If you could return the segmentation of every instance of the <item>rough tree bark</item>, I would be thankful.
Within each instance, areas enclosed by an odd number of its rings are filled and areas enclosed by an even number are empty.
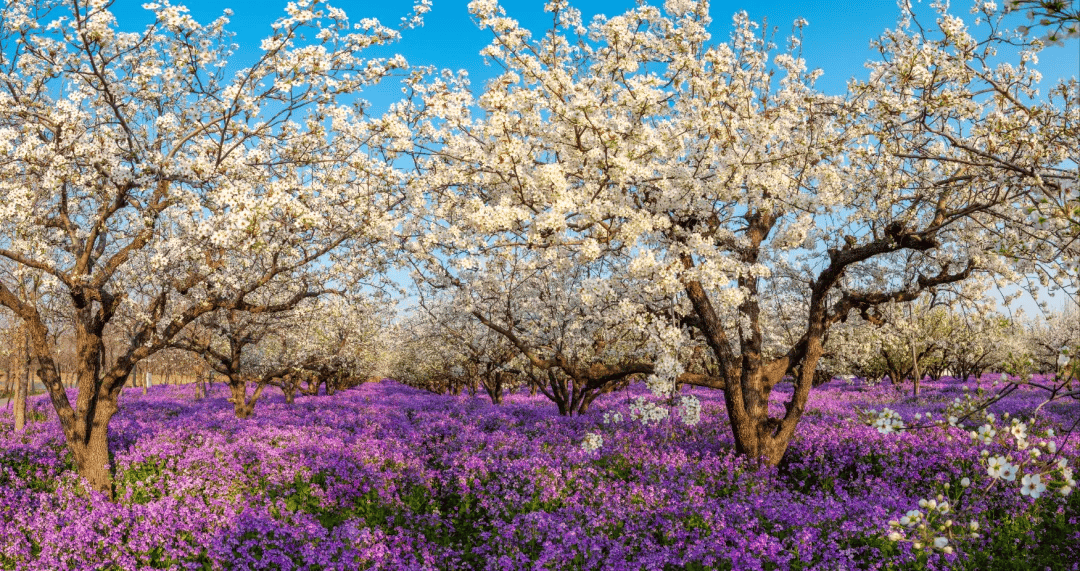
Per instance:
[[[27,397],[32,371],[32,359],[28,334],[23,334],[23,370],[15,380],[14,393],[14,427],[16,432],[22,431],[25,426],[26,420],[26,409]]]
[[[255,406],[261,396],[266,384],[262,380],[258,380],[246,375],[240,374],[229,375],[229,383],[231,396],[228,400],[233,403],[235,416],[239,419],[246,419],[253,416]],[[255,390],[249,395],[246,390],[250,381],[256,384]]]
[[[282,389],[284,396],[286,404],[292,404],[295,402],[296,390],[296,386],[290,381],[284,381],[282,387]]]

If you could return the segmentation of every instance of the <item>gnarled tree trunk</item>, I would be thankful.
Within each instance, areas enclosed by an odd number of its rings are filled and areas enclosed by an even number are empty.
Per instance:
[[[247,391],[248,382],[250,379],[245,376],[237,374],[229,377],[229,383],[231,395],[228,400],[233,403],[235,416],[239,419],[246,419],[253,416],[255,406],[261,395],[265,386],[264,382],[258,382],[254,391],[248,396]]]
[[[756,300],[756,282],[751,279],[741,279],[739,284],[752,294],[739,310],[750,321],[749,334],[740,339],[741,355],[734,354],[722,324],[706,292],[699,282],[688,280],[684,285],[700,324],[701,331],[718,361],[724,386],[724,402],[731,424],[737,453],[774,466],[782,460],[806,405],[817,365],[823,353],[822,344],[824,329],[815,319],[822,319],[811,311],[810,328],[793,350],[783,357],[769,361],[763,360],[761,350],[763,342],[759,321],[760,310]],[[769,417],[768,406],[772,389],[788,373],[795,373],[794,392],[781,418]],[[683,260],[690,267],[689,260]]]

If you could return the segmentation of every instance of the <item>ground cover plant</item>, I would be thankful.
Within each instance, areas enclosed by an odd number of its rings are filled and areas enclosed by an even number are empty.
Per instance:
[[[288,406],[278,393],[265,398],[254,417],[238,421],[223,386],[196,401],[192,386],[164,386],[122,393],[111,436],[115,457],[116,503],[81,486],[49,402],[32,399],[31,422],[22,434],[10,431],[10,410],[0,417],[0,569],[884,569],[1075,569],[1080,558],[1080,494],[1061,494],[1072,472],[1059,470],[1043,477],[1043,490],[1022,484],[1023,470],[1011,481],[993,472],[994,457],[1008,456],[1013,465],[1022,464],[1021,451],[971,425],[894,433],[875,420],[886,407],[910,425],[927,413],[945,419],[956,398],[965,401],[963,385],[948,378],[928,385],[917,400],[889,386],[833,380],[813,393],[802,428],[780,467],[757,466],[737,456],[719,391],[692,389],[701,403],[699,423],[687,424],[679,409],[664,418],[654,411],[668,408],[640,384],[603,397],[583,416],[561,416],[544,398],[511,393],[499,407],[483,396],[434,395],[390,381],[368,383],[333,396],[303,396]],[[990,408],[1002,433],[1014,440],[1020,424],[1030,449],[1042,449],[1042,459],[1075,467],[1080,453],[1077,437],[1063,432],[1080,414],[1080,403],[1070,398],[1042,407],[1034,424],[1028,418],[1043,398],[1037,390],[1021,388]],[[929,526],[930,541],[920,546],[914,509]]]

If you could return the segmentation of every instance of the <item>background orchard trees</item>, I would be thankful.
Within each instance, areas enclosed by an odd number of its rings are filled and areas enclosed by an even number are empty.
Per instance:
[[[287,402],[292,400],[294,390],[317,396],[321,385],[328,396],[367,381],[377,381],[388,375],[392,366],[394,303],[380,291],[366,290],[343,295],[334,293],[313,299],[292,316],[286,327],[279,328],[267,343],[260,345],[261,358],[270,362],[284,364],[292,368],[292,373],[274,381],[285,393]]]
[[[27,398],[35,389],[35,379],[40,365],[32,349],[31,331],[26,323],[10,311],[4,311],[2,316],[3,336],[0,340],[4,345],[0,352],[6,359],[5,388],[10,387],[9,399],[13,409],[14,430],[22,430],[27,421]],[[52,355],[58,365],[58,370],[62,375],[63,365],[70,363],[69,346],[64,342],[71,328],[66,327],[68,306],[55,287],[55,280],[21,268],[0,268],[0,274],[11,287],[11,292],[19,299],[27,303],[34,303],[39,307],[42,318],[50,327],[49,340],[54,348]]]
[[[320,386],[324,384],[328,395],[382,373],[378,329],[388,316],[385,310],[374,310],[385,306],[354,298],[345,298],[335,291],[321,292],[301,289],[306,298],[294,305],[279,304],[277,300],[287,300],[298,294],[283,287],[262,305],[278,310],[257,313],[233,310],[220,310],[204,315],[169,346],[198,356],[215,372],[221,375],[230,388],[230,401],[238,418],[249,418],[254,413],[256,404],[268,386],[280,387],[289,403],[306,382],[308,393],[317,394]]]
[[[480,388],[486,393],[493,404],[501,404],[505,393],[521,387],[526,379],[522,369],[524,360],[508,339],[480,322],[472,315],[456,308],[455,302],[463,301],[460,296],[447,298],[447,303],[424,304],[424,315],[442,344],[441,351],[445,354],[440,362],[451,365],[444,372],[449,390],[456,394],[466,387],[474,393]]]
[[[1058,362],[1062,355],[1062,351],[1080,347],[1080,315],[1075,306],[1070,307],[1066,306],[1065,310],[1019,320],[1012,331],[1023,340],[1015,348],[1018,357],[1030,359],[1033,372],[1051,374],[1058,369]]]
[[[916,320],[905,308],[893,305],[880,308],[873,321],[852,318],[832,330],[827,347],[831,368],[841,374],[849,374],[875,382],[887,376],[902,380],[911,378],[914,368],[911,356],[913,346],[924,373],[932,377],[949,376],[965,381],[979,381],[984,373],[998,373],[1023,363],[1029,373],[1052,375],[1059,371],[1062,352],[1080,344],[1079,322],[1067,311],[1029,317],[1020,312],[1010,318],[982,304],[949,303],[930,308],[925,299],[914,303]]]
[[[417,222],[417,251],[433,250],[448,239],[467,240],[484,262],[508,245],[560,260],[571,250],[580,262],[609,258],[625,264],[626,271],[594,276],[612,287],[629,277],[674,301],[675,323],[697,330],[715,357],[738,452],[779,463],[802,415],[830,327],[884,304],[910,302],[929,292],[983,275],[1009,280],[1043,262],[1053,265],[1056,231],[1067,225],[1060,212],[1047,212],[1041,227],[1029,218],[1044,196],[1061,196],[1074,173],[1066,165],[1074,147],[1076,83],[1063,84],[1039,99],[1032,62],[1037,46],[1025,46],[1017,61],[998,65],[999,30],[993,26],[986,40],[973,38],[960,19],[941,10],[935,25],[916,25],[909,12],[878,43],[881,53],[867,82],[852,81],[846,97],[824,96],[813,87],[817,76],[798,55],[798,35],[779,53],[756,25],[737,14],[730,41],[714,45],[705,28],[710,22],[706,4],[668,3],[667,15],[649,5],[586,25],[565,2],[550,3],[554,28],[536,36],[521,28],[493,1],[476,1],[469,8],[494,40],[482,53],[506,71],[474,97],[462,77],[416,78],[411,103],[398,109],[416,131],[414,201],[429,207],[436,224]],[[805,320],[782,352],[767,356],[763,319],[766,285],[806,298]],[[767,414],[772,387],[792,373],[796,389],[779,418]],[[736,312],[736,329],[722,326],[723,312]]]
[[[281,333],[282,329],[290,325],[287,318],[282,315],[286,311],[253,314],[235,310],[219,310],[202,317],[195,326],[189,328],[189,335],[172,343],[173,347],[185,350],[200,357],[214,371],[223,376],[230,389],[229,401],[233,403],[235,415],[242,419],[253,415],[255,405],[267,385],[291,372],[288,367],[274,367],[265,360],[259,359],[257,348],[268,336]],[[249,393],[248,386],[254,386],[254,390]]]
[[[953,311],[947,317],[948,323],[946,327],[948,337],[944,345],[944,361],[952,377],[965,381],[971,380],[978,381],[984,373],[993,371],[1005,362],[1010,340],[1017,333],[1009,319],[997,312],[989,312]]]
[[[420,287],[435,290],[450,289],[454,307],[502,338],[519,358],[513,372],[524,377],[527,383],[555,403],[562,415],[583,414],[597,397],[622,387],[634,378],[646,378],[652,385],[663,384],[669,391],[674,381],[718,386],[718,378],[699,373],[687,374],[678,359],[680,329],[670,327],[673,300],[656,295],[655,287],[634,278],[616,258],[590,259],[571,250],[549,247],[534,251],[524,244],[522,236],[511,234],[486,241],[482,234],[471,234],[462,241],[454,229],[444,233],[439,227],[446,219],[432,221],[436,230],[425,237],[446,257],[416,255]],[[451,215],[471,216],[468,208]]]
[[[422,298],[412,319],[402,325],[402,330],[408,338],[406,350],[400,354],[394,377],[413,386],[434,392],[458,394],[465,389],[473,393],[482,389],[494,404],[501,404],[505,394],[522,386],[525,378],[522,369],[522,358],[506,338],[482,324],[471,315],[457,306],[458,299],[453,296],[446,295],[435,298]]]
[[[875,337],[877,369],[882,370],[899,391],[906,380],[911,379],[912,396],[919,396],[923,377],[929,374],[933,377],[945,368],[944,354],[950,331],[947,327],[948,308],[934,304],[932,300],[923,299],[905,305],[889,304],[881,306],[874,314],[870,329],[867,333]]]
[[[72,404],[61,383],[42,306],[19,296],[9,280],[0,281],[0,302],[28,325],[34,356],[80,473],[98,491],[112,490],[107,432],[121,387],[136,363],[163,348],[192,322],[215,311],[265,313],[277,307],[260,303],[264,287],[276,279],[318,266],[323,275],[368,275],[384,261],[383,250],[367,247],[389,233],[396,198],[387,191],[394,181],[391,159],[372,150],[389,124],[338,102],[406,64],[400,57],[366,59],[364,49],[397,39],[398,32],[371,21],[354,30],[343,11],[315,2],[291,3],[250,67],[226,73],[232,49],[226,15],[205,25],[195,22],[182,7],[148,3],[155,21],[140,32],[125,32],[104,2],[20,1],[0,3],[0,193],[0,265],[55,279],[69,306],[76,354],[77,400]],[[110,364],[102,367],[103,333],[119,314],[136,324],[129,342]],[[242,272],[232,266],[236,252],[244,253]]]
[[[19,321],[13,320],[6,311],[0,322],[0,358],[3,364],[4,384],[0,393],[4,397],[5,408],[11,407],[13,411],[13,429],[20,432],[26,424],[27,398],[31,380],[32,368],[26,331]]]
[[[644,338],[621,326],[626,314],[610,302],[613,297],[597,291],[598,275],[612,269],[589,263],[571,255],[534,255],[516,245],[513,237],[497,243],[476,242],[464,245],[449,235],[438,243],[439,250],[450,255],[448,262],[431,255],[416,267],[421,271],[422,287],[435,290],[451,288],[452,307],[502,340],[487,339],[511,348],[521,359],[517,372],[557,405],[561,414],[571,415],[583,412],[595,398],[632,376],[652,371],[644,351]],[[472,369],[482,365],[462,346],[463,355],[455,361],[462,374],[474,382],[479,380]],[[454,326],[446,317],[436,319],[451,337],[454,330],[475,332],[475,327]]]
[[[391,335],[394,340],[392,347],[393,360],[390,366],[390,377],[407,385],[437,394],[452,392],[453,380],[450,373],[455,355],[447,353],[442,328],[432,327],[433,323],[421,312],[412,311],[403,321],[395,326]]]
[[[832,331],[826,347],[831,368],[838,374],[858,376],[876,382],[886,377],[899,390],[905,390],[905,382],[910,379],[912,395],[917,397],[920,390],[919,381],[926,376],[935,379],[945,376],[977,380],[983,372],[992,370],[1005,361],[1011,328],[1008,319],[987,307],[985,303],[968,303],[961,300],[921,298],[907,305],[889,304],[878,307],[868,320],[854,317]]]

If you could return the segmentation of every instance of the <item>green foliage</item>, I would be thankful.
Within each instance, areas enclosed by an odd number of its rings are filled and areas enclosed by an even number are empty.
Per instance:
[[[898,556],[900,552],[899,544],[880,535],[869,535],[861,536],[855,535],[847,538],[836,545],[836,550],[851,550],[863,554],[855,559],[861,568],[869,568],[877,562]],[[802,567],[792,566],[792,569],[809,568],[813,565],[815,561],[808,561],[800,564]]]
[[[59,482],[57,476],[62,472],[75,469],[74,460],[71,454],[63,443],[56,442],[51,444],[41,451],[33,451],[26,449],[7,450],[5,454],[0,455],[0,486],[10,486],[15,487],[17,481],[22,481],[24,486],[36,492],[55,492]],[[38,458],[43,454],[55,454],[60,460],[59,469],[55,470],[51,468],[52,460]]]
[[[131,464],[116,476],[115,484],[118,497],[130,497],[130,504],[144,504],[161,499],[165,494],[163,484],[167,478],[166,469],[166,461],[157,457],[152,457],[144,462]]]
[[[286,486],[266,491],[268,499],[273,503],[278,499],[282,500],[286,511],[294,513],[303,513],[313,515],[325,529],[331,530],[350,519],[362,518],[368,525],[384,527],[393,509],[382,503],[377,492],[373,490],[358,497],[350,506],[324,506],[315,487],[325,489],[329,475],[325,472],[316,472],[308,478],[297,472],[292,483]],[[269,511],[276,517],[284,516],[278,508],[272,506]]]
[[[724,562],[719,566],[707,566],[699,562],[690,562],[683,566],[678,566],[671,564],[665,566],[665,571],[731,571],[733,568],[731,562]]]
[[[1067,569],[1076,562],[1066,558],[1059,546],[1072,544],[1077,541],[1077,535],[1080,531],[1074,522],[1080,517],[1080,494],[1072,493],[1060,509],[1052,502],[1042,500],[1027,514],[1011,515],[1004,511],[991,514],[992,527],[988,529],[988,543],[967,553],[966,569],[988,571],[1004,571],[1028,569]]]
[[[627,457],[617,454],[603,455],[592,462],[606,478],[614,480],[629,481],[633,480],[633,471],[637,466]]]

